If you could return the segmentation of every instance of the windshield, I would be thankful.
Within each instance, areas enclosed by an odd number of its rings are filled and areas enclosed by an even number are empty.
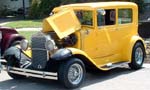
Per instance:
[[[78,18],[78,19],[82,25],[88,25],[92,26],[93,24],[93,15],[92,11],[85,11],[81,10],[79,11],[75,11],[75,13]]]

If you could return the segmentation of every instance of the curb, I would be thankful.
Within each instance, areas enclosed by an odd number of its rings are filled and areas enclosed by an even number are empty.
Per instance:
[[[19,31],[41,31],[43,29],[41,28],[19,28],[15,30]]]

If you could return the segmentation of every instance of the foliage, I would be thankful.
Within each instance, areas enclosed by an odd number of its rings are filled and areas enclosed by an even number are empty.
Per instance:
[[[54,7],[59,6],[61,4],[61,0],[33,0],[32,3],[30,10],[29,17],[30,18],[34,19],[38,18],[42,18],[48,16],[51,11]]]
[[[0,10],[0,17],[5,17],[9,15],[13,15],[14,12],[10,10],[7,6],[3,6],[5,7],[1,7]]]
[[[51,11],[54,7],[59,6],[61,2],[60,0],[41,0],[41,3],[39,5],[39,11],[40,13],[38,14],[42,17],[43,16],[48,16]]]
[[[145,9],[144,0],[132,0],[130,1],[134,2],[138,4],[139,11],[141,14],[144,10]]]
[[[63,4],[74,3],[88,2],[101,1],[107,1],[105,0],[32,0],[32,4],[30,10],[29,17],[32,18],[36,19],[37,18],[42,18],[48,16],[52,9],[55,7]],[[139,8],[139,12],[143,12],[144,8],[144,1],[142,0],[129,0],[136,3],[137,3]],[[106,0],[109,1],[113,1],[111,0]]]
[[[34,19],[40,18],[39,15],[39,9],[38,9],[40,2],[40,0],[32,0],[31,9],[30,7],[29,14],[29,18]]]
[[[50,12],[51,12],[53,8],[62,4],[70,3],[74,3],[79,1],[77,0],[32,0],[32,4],[30,9],[29,18],[35,19],[38,18],[42,18],[48,16]]]

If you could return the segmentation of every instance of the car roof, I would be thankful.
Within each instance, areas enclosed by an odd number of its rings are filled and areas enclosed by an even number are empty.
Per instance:
[[[93,8],[106,7],[119,6],[131,6],[135,7],[133,6],[137,7],[137,5],[135,3],[131,2],[125,2],[117,1],[114,1],[110,2],[99,2],[87,3],[83,3],[71,4],[60,6],[63,7],[86,7]]]

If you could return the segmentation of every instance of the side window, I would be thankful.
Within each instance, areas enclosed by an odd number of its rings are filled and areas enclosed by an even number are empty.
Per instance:
[[[81,10],[79,11],[75,11],[75,13],[79,20],[82,25],[88,25],[92,26],[93,24],[93,15],[92,11],[85,11]]]
[[[114,25],[116,22],[116,10],[114,9],[107,9],[105,10],[106,14],[104,15],[99,14],[101,13],[97,13],[97,22],[98,26],[112,25]]]
[[[119,9],[118,12],[118,22],[119,24],[123,24],[132,23],[132,9]]]

